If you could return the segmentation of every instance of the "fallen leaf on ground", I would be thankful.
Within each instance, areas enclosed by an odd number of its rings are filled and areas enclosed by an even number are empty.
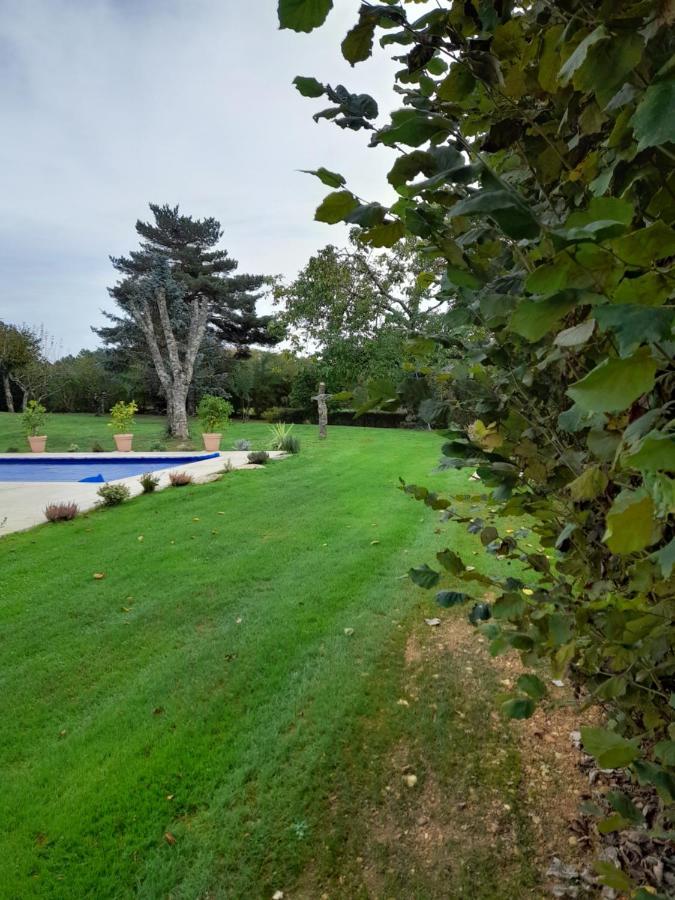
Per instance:
[[[406,774],[404,777],[404,781],[407,786],[411,788],[417,784],[417,776],[414,774]]]
[[[94,573],[92,577],[96,580],[100,580],[105,578],[105,573]]]
[[[425,623],[430,626],[438,626],[441,624],[441,620],[438,618],[425,618]]]
[[[349,627],[344,629],[344,633],[346,636],[350,636],[354,634],[354,628]]]
[[[176,843],[176,839],[174,835],[170,832],[165,832],[164,837],[165,841],[170,845],[174,845]]]

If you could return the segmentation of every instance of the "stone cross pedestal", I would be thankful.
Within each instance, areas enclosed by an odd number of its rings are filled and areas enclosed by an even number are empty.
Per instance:
[[[325,390],[325,383],[321,382],[319,386],[318,394],[311,398],[317,402],[318,406],[319,439],[327,439],[327,423],[328,419],[327,406],[327,400],[328,396]]]

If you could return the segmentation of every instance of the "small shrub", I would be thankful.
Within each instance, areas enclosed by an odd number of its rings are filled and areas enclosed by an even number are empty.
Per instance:
[[[245,439],[236,440],[232,448],[237,451],[246,451],[250,450],[252,445],[250,441]]]
[[[150,493],[154,492],[158,485],[160,480],[159,477],[151,473],[144,473],[139,480],[143,490],[143,493]]]
[[[115,506],[120,504],[130,497],[130,490],[125,484],[112,484],[106,483],[99,488],[97,493],[101,500],[103,506]]]
[[[268,452],[263,450],[263,451],[257,450],[259,451],[253,451],[248,453],[248,462],[251,464],[260,465],[264,465],[268,462],[270,457]]]
[[[17,453],[22,452],[16,447],[11,446],[7,448],[6,452],[9,453]]]
[[[128,403],[123,401],[119,401],[111,408],[110,413],[111,421],[109,425],[116,433],[121,434],[129,433],[132,428],[135,415],[138,410],[137,403],[133,400]]]
[[[97,453],[105,452],[104,447],[97,441],[92,444],[91,449],[92,452]]]
[[[30,400],[22,414],[22,423],[25,434],[31,436],[37,436],[44,432],[46,417],[46,408],[36,400]]]
[[[270,445],[272,450],[281,450],[283,442],[291,435],[293,425],[291,425],[280,423],[275,423],[270,429]]]
[[[300,441],[297,436],[288,434],[281,441],[279,449],[287,453],[296,454],[300,452]]]
[[[166,444],[161,441],[154,441],[150,446],[150,451],[159,452],[163,452],[167,450]]]
[[[222,469],[220,470],[222,474],[227,474],[233,471],[234,467],[231,461],[231,460],[228,459],[225,463]]]
[[[74,443],[71,443],[68,448],[68,452],[73,453],[80,452],[80,448],[78,444]]]
[[[232,404],[223,398],[216,396],[207,394],[202,397],[197,410],[197,415],[201,422],[203,431],[207,433],[215,433],[224,428],[228,423],[233,410]]]
[[[272,423],[276,422],[280,422],[284,412],[281,407],[272,407],[261,412],[261,418],[265,421]]]
[[[172,486],[177,487],[189,485],[193,483],[193,479],[191,475],[185,472],[173,472],[169,474],[170,481]]]
[[[62,502],[60,503],[51,503],[47,505],[44,511],[44,515],[49,522],[54,522],[69,521],[75,518],[79,512],[79,508],[77,504],[73,502]]]

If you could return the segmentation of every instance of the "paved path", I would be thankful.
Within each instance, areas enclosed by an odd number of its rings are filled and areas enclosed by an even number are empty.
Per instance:
[[[100,499],[96,494],[101,484],[72,482],[0,482],[0,538],[8,533],[26,529],[45,522],[44,509],[49,503],[75,501],[82,512],[94,508]],[[162,489],[170,485],[169,474],[173,471],[189,471],[197,483],[209,480],[209,477],[222,470],[229,460],[233,468],[248,466],[247,451],[223,451],[219,457],[194,463],[177,465],[171,468],[161,468],[162,457],[175,457],[177,453],[106,453],[105,457],[131,458],[135,455],[156,458],[157,465],[154,471],[160,478],[158,489]],[[133,496],[142,493],[138,474],[113,482],[127,484]],[[40,456],[46,459],[75,458],[91,459],[91,454],[59,454],[45,453]],[[0,454],[0,461],[4,458],[36,458],[30,454]],[[270,457],[279,458],[285,455],[279,452],[270,452]]]

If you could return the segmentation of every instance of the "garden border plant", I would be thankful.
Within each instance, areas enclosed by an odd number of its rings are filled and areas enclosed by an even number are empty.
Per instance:
[[[363,410],[393,403],[412,382],[419,386],[419,418],[446,432],[441,467],[474,469],[490,496],[444,497],[421,486],[404,484],[403,490],[474,534],[486,553],[524,564],[531,580],[486,578],[450,548],[438,553],[437,566],[415,566],[409,576],[446,607],[478,599],[471,616],[497,653],[516,648],[527,666],[547,659],[558,677],[568,674],[607,714],[606,726],[582,729],[583,746],[604,768],[629,766],[633,779],[658,791],[662,807],[647,824],[622,794],[612,815],[598,825],[604,831],[643,827],[667,832],[675,798],[675,594],[673,590],[675,489],[673,416],[673,298],[675,282],[675,121],[669,112],[675,99],[673,4],[566,0],[560,3],[445,2],[415,19],[413,2],[361,4],[357,22],[342,42],[343,56],[353,65],[371,56],[375,36],[399,53],[396,91],[404,104],[381,126],[374,98],[303,75],[293,82],[303,97],[325,97],[330,105],[314,116],[346,129],[367,131],[372,146],[390,146],[400,153],[387,178],[400,197],[389,207],[357,197],[340,173],[322,167],[311,172],[333,190],[316,210],[317,221],[357,225],[364,244],[390,248],[405,235],[415,235],[430,259],[447,263],[436,294],[447,301],[446,337],[416,334],[410,342],[405,383],[373,382]],[[323,24],[332,0],[279,0],[280,25],[304,32]],[[547,690],[533,674],[502,704],[506,716],[528,717]],[[654,896],[659,884],[635,884],[622,870],[604,860],[596,865],[602,884],[638,897]],[[503,517],[529,517],[531,531],[512,532],[501,524]],[[458,508],[465,499],[481,507],[480,515],[465,515]]]
[[[229,423],[233,410],[233,404],[221,397],[207,394],[202,397],[197,410],[197,415],[201,422],[203,430],[202,437],[205,450],[213,452],[219,451],[222,437],[222,431]]]
[[[127,403],[123,401],[119,401],[111,408],[110,413],[111,420],[110,426],[114,431],[114,438],[117,450],[121,452],[127,452],[132,450],[133,434],[131,430],[133,426],[135,415],[138,411],[138,407],[135,401],[132,400]]]
[[[39,433],[44,427],[46,422],[47,414],[46,408],[38,401],[34,399],[28,402],[23,412],[21,421],[29,443],[32,452],[43,452],[46,446],[47,436]]]

